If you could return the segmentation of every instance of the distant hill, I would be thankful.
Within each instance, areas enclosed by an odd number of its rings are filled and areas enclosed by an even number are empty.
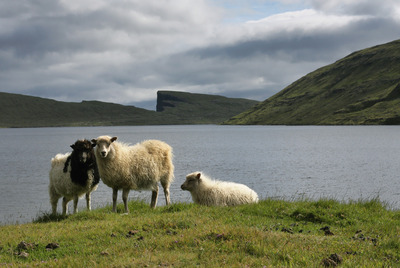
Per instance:
[[[133,125],[188,124],[216,124],[228,119],[234,115],[246,110],[259,102],[241,99],[232,99],[219,96],[187,93],[181,92],[159,92],[158,95],[165,100],[158,103],[163,107],[163,103],[166,105],[174,105],[174,107],[163,108],[166,110],[159,112],[151,111],[135,107],[96,101],[82,101],[81,103],[65,102],[42,98],[17,94],[5,93],[0,92],[0,127],[45,127],[68,126],[100,126]],[[174,96],[180,100],[177,104],[168,100],[175,97]],[[210,112],[208,107],[212,107],[213,112]]]
[[[321,68],[296,81],[275,95],[254,107],[228,120],[224,124],[269,124],[306,125],[313,124],[318,125],[383,124],[400,124],[400,40],[355,52],[333,64]]]
[[[156,112],[134,107],[95,101],[85,101],[78,103],[63,102],[42,98],[16,94],[4,93],[0,93],[0,127],[33,127],[56,126],[87,126],[110,125],[133,124],[144,124],[149,117]]]
[[[182,92],[168,91],[157,91],[157,111],[167,115],[170,120],[175,120],[175,122],[200,124],[215,123],[220,123],[244,111],[245,111],[259,103],[259,101],[237,98],[231,98],[215,95],[198,94]]]

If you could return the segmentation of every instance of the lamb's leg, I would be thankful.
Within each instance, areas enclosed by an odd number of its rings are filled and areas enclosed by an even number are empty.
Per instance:
[[[87,210],[89,210],[90,212],[91,208],[91,193],[89,192],[87,192],[86,195]]]
[[[114,212],[117,212],[116,205],[117,201],[118,189],[114,188],[113,189],[113,198],[112,196],[113,200],[113,207],[112,211]]]
[[[75,196],[73,202],[74,200],[74,208],[73,212],[74,214],[78,212],[78,207],[77,209],[78,202],[78,198],[79,200],[78,196]]]
[[[155,191],[154,189],[152,192],[152,198],[150,207],[153,208],[155,208],[157,204],[158,192],[158,188],[159,188],[157,184]]]
[[[128,200],[128,196],[130,191],[129,189],[123,189],[122,196],[123,201],[125,209],[125,213],[129,213],[128,202],[127,204]]]
[[[63,198],[62,209],[62,215],[65,216],[68,212],[68,202],[71,200],[66,198],[66,197]]]

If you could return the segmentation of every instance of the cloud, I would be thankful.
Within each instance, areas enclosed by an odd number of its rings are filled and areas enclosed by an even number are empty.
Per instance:
[[[327,13],[340,14],[356,15],[360,15],[383,16],[390,17],[394,16],[398,12],[399,4],[397,0],[384,0],[380,1],[360,0],[343,0],[339,1],[335,0],[311,0],[310,2],[315,9],[323,11]]]
[[[141,70],[141,65],[150,63],[156,58],[170,53],[179,51],[200,41],[205,32],[216,20],[218,11],[209,7],[204,1],[196,1],[196,9],[187,1],[96,1],[86,2],[78,1],[64,1],[43,0],[39,1],[14,1],[1,3],[2,16],[0,30],[0,60],[8,65],[2,65],[2,81],[7,81],[2,85],[0,90],[26,92],[33,95],[47,93],[49,97],[69,96],[65,99],[79,99],[82,95],[76,94],[75,87],[82,88],[85,92],[95,88],[121,92],[121,103],[129,93],[123,94],[122,84],[127,85],[125,90],[136,90],[135,82],[131,77]],[[93,94],[94,99],[100,94]],[[126,73],[125,69],[133,72]]]
[[[269,15],[264,18],[245,21],[226,20],[226,16],[230,16],[228,7],[233,1],[196,1],[176,0],[162,1],[118,0],[112,1],[92,0],[88,1],[66,0],[10,1],[0,0],[0,91],[20,93],[67,101],[96,100],[138,105],[152,100],[155,108],[156,91],[161,89],[220,94],[230,97],[244,97],[263,100],[314,69],[330,63],[356,50],[383,43],[399,38],[399,4],[393,0],[380,1],[286,0],[275,0],[273,9],[280,3],[306,7],[298,10]],[[246,15],[251,14],[250,3],[246,8]],[[258,0],[256,6],[271,2]]]
[[[304,10],[276,15],[257,21],[251,21],[239,27],[235,27],[234,35],[228,30],[207,46],[192,49],[169,57],[165,61],[161,61],[158,72],[166,75],[163,80],[169,83],[177,83],[176,88],[187,88],[193,85],[202,85],[202,89],[207,92],[226,94],[230,96],[249,97],[264,99],[279,91],[289,84],[307,73],[332,62],[356,50],[380,43],[396,39],[396,33],[390,32],[400,25],[393,19],[380,18],[364,15],[325,14],[316,10]],[[177,66],[169,70],[167,66]],[[160,66],[165,66],[164,70]]]

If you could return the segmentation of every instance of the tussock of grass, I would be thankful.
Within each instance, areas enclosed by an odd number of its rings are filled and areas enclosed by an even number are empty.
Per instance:
[[[131,213],[127,215],[121,214],[122,206],[118,206],[119,213],[111,213],[111,207],[100,208],[90,212],[85,211],[65,217],[59,216],[41,215],[31,224],[0,226],[0,265],[31,266],[42,265],[46,266],[113,267],[131,266],[136,267],[172,266],[177,267],[197,266],[206,267],[283,267],[315,267],[332,262],[331,256],[340,255],[340,267],[393,267],[400,266],[400,212],[390,210],[376,199],[365,201],[343,203],[333,200],[312,200],[288,201],[267,199],[257,204],[226,208],[216,207],[209,207],[180,203],[165,207],[159,207],[153,210],[145,202],[133,201],[129,203]],[[50,250],[45,247],[50,243],[56,243],[60,247]],[[21,241],[33,246],[25,249],[18,247]]]

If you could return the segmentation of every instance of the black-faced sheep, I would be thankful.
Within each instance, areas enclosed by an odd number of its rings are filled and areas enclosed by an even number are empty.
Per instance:
[[[50,201],[52,206],[52,213],[56,214],[58,200],[63,196],[62,210],[62,214],[66,215],[68,208],[68,202],[74,199],[74,213],[77,212],[78,199],[86,193],[87,209],[91,211],[91,192],[96,191],[100,179],[92,143],[88,140],[78,140],[70,147],[73,149],[72,153],[62,154],[57,154],[51,161],[51,169],[49,175],[50,179],[49,188]]]
[[[243,204],[254,203],[258,202],[258,194],[245,185],[237,183],[213,180],[204,175],[199,172],[194,172],[186,176],[186,181],[181,185],[181,189],[189,191],[191,193],[193,201],[198,204],[210,206],[233,206]]]
[[[91,141],[96,145],[95,151],[97,164],[99,169],[100,177],[105,184],[113,189],[113,212],[116,212],[116,206],[118,190],[122,189],[122,197],[126,213],[130,212],[127,203],[129,190],[152,190],[151,209],[156,206],[158,194],[158,181],[163,187],[167,206],[170,202],[169,187],[173,180],[174,166],[172,162],[172,148],[167,144],[161,141],[155,140],[149,140],[130,146],[124,143],[116,142],[117,137],[101,136]]]

